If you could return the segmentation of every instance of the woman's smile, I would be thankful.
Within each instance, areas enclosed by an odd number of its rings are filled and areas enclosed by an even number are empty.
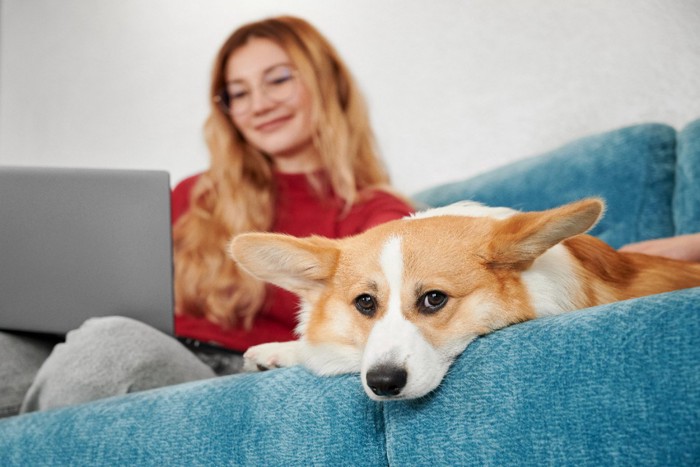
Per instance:
[[[276,117],[255,125],[254,129],[261,133],[268,133],[273,132],[283,126],[288,122],[293,119],[294,115],[285,115],[280,117]]]

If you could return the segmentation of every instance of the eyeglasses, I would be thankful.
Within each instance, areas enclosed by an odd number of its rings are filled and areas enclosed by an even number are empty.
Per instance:
[[[297,71],[289,65],[282,64],[272,67],[263,74],[260,86],[263,95],[270,100],[276,103],[281,103],[286,101],[293,97],[298,87]],[[224,113],[239,116],[247,113],[252,109],[253,94],[253,90],[248,84],[238,81],[229,83],[216,94],[214,100]]]

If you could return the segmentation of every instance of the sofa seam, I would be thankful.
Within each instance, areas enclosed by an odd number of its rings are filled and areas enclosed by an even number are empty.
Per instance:
[[[385,466],[389,467],[392,465],[389,459],[389,448],[388,425],[387,412],[385,409],[385,404],[381,402],[377,402],[379,407],[380,417],[382,422],[382,426],[381,428],[383,439],[384,463]]]
[[[650,145],[652,149],[658,148],[662,151],[671,151],[673,158],[673,170],[672,177],[673,189],[671,195],[671,221],[674,233],[677,231],[674,208],[674,203],[676,187],[678,162],[677,147],[678,132],[673,128],[674,135],[672,143],[664,142]],[[642,197],[637,207],[635,215],[635,232],[636,242],[641,240],[639,234],[643,229],[642,220],[643,216],[642,214],[648,206],[648,200]],[[644,171],[643,187],[651,187],[651,170],[648,165]]]

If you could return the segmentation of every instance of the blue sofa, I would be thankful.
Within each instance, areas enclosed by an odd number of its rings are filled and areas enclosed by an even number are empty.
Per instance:
[[[357,375],[318,378],[299,367],[199,381],[0,421],[0,465],[586,465],[700,465],[700,287],[583,310],[512,326],[476,340],[457,361],[440,387],[422,400],[378,403],[366,398]],[[463,198],[527,210],[547,208],[589,195],[603,196],[609,202],[606,217],[592,232],[617,247],[632,241],[700,231],[700,119],[680,131],[661,124],[638,125],[586,138],[545,154],[463,181],[447,184],[415,195],[416,200],[428,205],[443,205]]]

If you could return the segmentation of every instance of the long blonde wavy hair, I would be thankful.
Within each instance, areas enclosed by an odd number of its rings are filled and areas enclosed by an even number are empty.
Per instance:
[[[275,193],[272,158],[247,143],[228,115],[215,104],[215,97],[225,85],[224,69],[229,56],[252,38],[264,38],[273,41],[284,49],[298,70],[300,78],[311,94],[315,129],[313,139],[334,192],[349,207],[372,189],[388,189],[389,177],[377,153],[365,103],[348,69],[332,46],[313,26],[299,18],[283,16],[247,24],[234,31],[221,47],[215,60],[210,90],[211,112],[204,126],[206,142],[210,153],[210,168],[197,179],[191,193],[190,208],[174,225],[175,292],[177,312],[205,317],[225,328],[242,323],[248,330],[265,297],[265,285],[241,271],[225,252],[226,245],[235,234],[251,231],[270,231],[274,219]]]

